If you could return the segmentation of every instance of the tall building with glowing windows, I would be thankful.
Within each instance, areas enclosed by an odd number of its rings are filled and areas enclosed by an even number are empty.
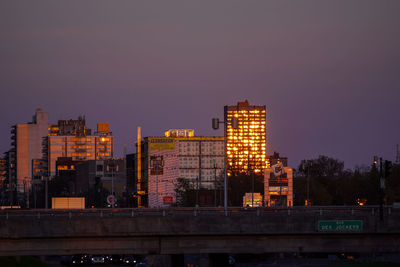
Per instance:
[[[224,120],[228,122],[226,130],[227,142],[227,172],[228,176],[244,173],[261,173],[266,167],[266,106],[256,106],[249,105],[248,101],[246,100],[234,106],[224,106]],[[234,118],[238,118],[238,126],[235,130],[230,122]]]

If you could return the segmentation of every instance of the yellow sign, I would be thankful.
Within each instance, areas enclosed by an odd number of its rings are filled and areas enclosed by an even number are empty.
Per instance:
[[[149,150],[172,150],[175,148],[174,144],[174,140],[171,138],[161,138],[157,137],[159,138],[150,138],[148,139],[149,143]]]

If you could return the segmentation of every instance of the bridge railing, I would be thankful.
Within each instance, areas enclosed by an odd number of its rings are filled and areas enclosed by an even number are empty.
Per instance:
[[[68,217],[70,218],[78,216],[87,217],[129,217],[152,216],[177,216],[182,215],[205,216],[267,216],[273,214],[286,214],[289,216],[297,213],[308,214],[318,214],[322,215],[331,214],[350,214],[355,215],[360,214],[379,215],[379,206],[319,206],[305,207],[298,207],[260,207],[256,208],[242,207],[229,207],[227,214],[223,208],[217,207],[174,208],[130,208],[84,209],[80,210],[72,209],[24,209],[0,210],[0,219],[6,219],[13,217],[35,217],[39,219],[45,217]],[[400,212],[400,209],[393,208],[392,206],[385,206],[383,210],[385,216],[389,216],[394,212]]]

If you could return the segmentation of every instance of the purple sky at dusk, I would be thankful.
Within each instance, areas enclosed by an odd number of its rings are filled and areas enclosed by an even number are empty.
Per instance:
[[[250,103],[267,106],[267,145],[268,155],[276,151],[289,158],[289,164],[296,168],[300,160],[325,155],[343,160],[348,168],[371,164],[373,155],[378,155],[390,160],[395,160],[396,146],[400,141],[400,1],[323,1],[88,1],[10,1],[2,0],[0,4],[0,84],[1,93],[0,118],[0,154],[10,148],[10,127],[14,124],[30,121],[37,107],[49,113],[50,121],[54,123],[60,119],[75,119],[80,115],[85,115],[89,126],[94,129],[97,122],[109,122],[115,137],[115,149],[117,156],[122,156],[123,144],[127,144],[128,152],[133,152],[137,125],[142,126],[142,136],[159,136],[169,128],[194,128],[197,135],[222,135],[222,130],[214,131],[211,127],[211,117],[223,117],[223,107],[247,99]]]

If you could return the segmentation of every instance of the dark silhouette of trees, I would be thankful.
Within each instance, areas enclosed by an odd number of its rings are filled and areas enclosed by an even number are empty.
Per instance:
[[[253,177],[254,179],[254,193],[260,193],[264,196],[264,176],[260,174],[258,175],[247,175],[243,174],[241,175],[233,176],[228,178],[228,202],[230,206],[243,206],[243,196],[247,193],[251,193],[253,190]]]
[[[312,205],[357,205],[361,202],[365,202],[366,205],[379,205],[379,198],[380,174],[377,166],[373,165],[370,167],[358,167],[353,170],[344,170],[344,162],[325,156],[320,156],[316,159],[302,160],[300,164],[294,173],[294,205],[304,205],[307,195],[307,177],[309,180],[309,194]],[[385,192],[385,204],[391,204],[395,201],[400,201],[400,166],[394,164],[391,175],[387,178]]]

